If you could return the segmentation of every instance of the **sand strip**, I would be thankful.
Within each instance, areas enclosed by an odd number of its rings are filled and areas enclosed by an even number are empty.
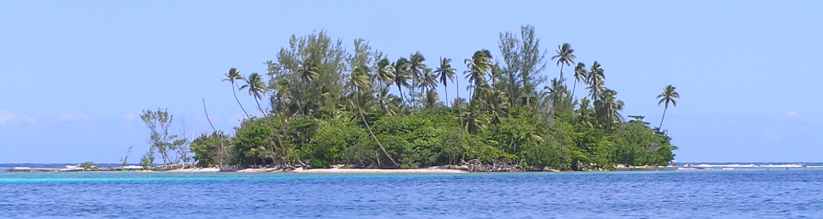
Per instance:
[[[453,169],[425,168],[409,169],[352,169],[338,168],[316,169],[302,169],[298,168],[290,172],[301,173],[359,173],[468,173],[468,171]]]

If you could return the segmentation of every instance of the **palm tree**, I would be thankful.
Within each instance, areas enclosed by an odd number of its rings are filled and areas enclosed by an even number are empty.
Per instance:
[[[276,138],[276,145],[271,146],[271,159],[274,161],[276,153],[275,150],[275,146],[285,147],[282,138],[288,135],[289,126],[288,128],[290,116],[291,116],[288,105],[293,101],[289,91],[290,83],[286,77],[276,77],[270,87],[275,93],[271,96],[273,109],[277,105],[277,110],[272,109],[272,112],[277,112],[281,114],[280,119],[281,125],[278,133],[273,133]],[[285,161],[287,159],[284,153],[281,159]],[[281,148],[280,150],[286,150],[285,148]]]
[[[560,45],[555,51],[556,55],[552,56],[552,60],[554,60],[556,65],[560,66],[560,81],[562,82],[566,81],[563,75],[563,67],[567,65],[571,65],[575,61],[576,57],[574,54],[574,50],[569,43],[564,43]]]
[[[498,125],[501,120],[501,116],[508,112],[508,105],[503,103],[508,103],[508,97],[502,90],[492,89],[484,89],[486,94],[487,95],[483,95],[486,106],[490,115],[492,125]]]
[[[657,96],[659,100],[657,105],[664,104],[664,109],[659,126],[658,125],[658,130],[661,130],[664,119],[669,105],[676,106],[677,104],[677,100],[678,100],[680,96],[676,89],[677,88],[672,85],[667,85],[664,89],[662,93]]]
[[[249,115],[239,100],[239,99],[236,93],[237,88],[236,85],[236,81],[241,80],[243,80],[243,78],[239,71],[235,68],[231,67],[226,74],[226,78],[222,81],[227,81],[231,83],[233,95],[237,103],[240,107],[244,114],[244,117],[248,118],[250,116]]]
[[[570,97],[574,98],[575,97],[576,85],[578,81],[582,81],[585,83],[588,77],[588,73],[586,69],[586,67],[584,63],[578,63],[575,68],[574,76],[575,80],[574,85],[573,83],[572,96]]]
[[[307,88],[312,88],[311,83],[319,77],[319,73],[316,66],[310,62],[302,64],[297,71],[297,75],[305,84]],[[308,114],[307,106],[311,105],[308,99],[297,99],[298,105],[303,115]],[[306,93],[300,96],[306,97]]]
[[[597,101],[600,97],[604,90],[604,78],[605,80],[604,70],[600,64],[596,61],[592,64],[591,69],[588,73],[588,77],[587,81],[589,84],[589,88],[592,99],[592,101]]]
[[[482,88],[485,84],[485,77],[491,69],[491,53],[487,50],[479,50],[474,53],[471,59],[466,59],[465,62],[467,66],[468,70],[466,72],[466,78],[473,84],[475,91]],[[472,99],[474,99],[474,94],[472,94]]]
[[[356,89],[361,92],[369,90],[371,87],[371,82],[370,77],[368,73],[368,67],[366,66],[362,66],[355,68],[355,69],[352,74],[352,82],[355,86]]]
[[[378,81],[378,86],[377,90],[378,98],[381,108],[386,113],[388,113],[388,109],[386,106],[386,99],[389,93],[388,88],[394,81],[395,74],[393,65],[386,57],[377,62],[377,72],[376,77]]]
[[[555,78],[550,81],[551,86],[546,88],[551,98],[552,103],[556,106],[557,106],[562,103],[567,96],[568,95],[567,90],[561,81]]]
[[[451,66],[451,58],[441,57],[439,67],[434,71],[436,72],[441,84],[442,83],[443,84],[445,93],[445,101],[448,102],[448,91],[447,86],[448,81],[453,80],[455,73],[456,69]]]
[[[384,58],[377,62],[377,76],[382,87],[383,82],[384,83],[389,84],[393,83],[395,75],[395,72],[393,67],[391,63],[387,58]]]
[[[370,78],[368,74],[368,66],[360,66],[355,68],[351,75],[351,82],[354,88],[354,91],[353,95],[359,103],[360,99],[359,96],[361,96],[365,93],[362,92],[369,90],[371,87]],[[369,134],[372,138],[377,144],[386,157],[396,166],[399,164],[393,159],[379,140],[374,133],[369,125],[362,108],[360,104],[355,104],[350,98],[349,102],[352,108],[357,110],[357,113],[367,130]]]
[[[613,124],[618,123],[623,121],[620,112],[623,109],[624,103],[616,98],[617,92],[610,89],[606,89],[602,94],[599,100],[594,103],[600,106],[599,113],[604,123],[607,127],[611,128]]]
[[[403,93],[402,87],[406,87],[410,85],[408,84],[409,76],[409,63],[408,59],[404,58],[399,58],[394,64],[394,82],[399,92],[401,98],[401,102],[405,102],[405,99]]]
[[[422,89],[425,94],[424,99],[424,103],[427,108],[432,108],[438,101],[439,97],[435,89],[437,87],[438,81],[437,75],[428,67],[424,72],[425,72],[421,78],[420,85],[419,85]]]
[[[419,87],[420,87],[426,92],[430,90],[434,90],[436,87],[438,83],[438,79],[437,77],[432,70],[427,68],[424,72],[424,73],[420,79]]]
[[[589,99],[586,97],[584,97],[580,99],[578,111],[576,118],[577,119],[576,121],[586,127],[592,128],[592,111],[590,107],[591,103]]]
[[[368,72],[368,67],[364,66],[360,66],[355,68],[351,75],[351,82],[356,92],[355,96],[358,100],[358,104],[363,104],[360,99],[359,96],[365,93],[371,88],[371,83],[370,79]]]
[[[279,110],[275,110],[287,115],[289,113],[287,107],[291,102],[292,98],[289,91],[289,85],[290,87],[289,81],[284,77],[278,77],[272,85],[272,90],[277,93],[272,97],[276,97],[277,103]]]
[[[411,55],[409,59],[409,72],[412,78],[411,96],[412,100],[412,104],[416,104],[415,101],[416,95],[415,87],[419,86],[420,79],[425,72],[426,66],[424,62],[426,58],[418,51]]]
[[[240,87],[240,89],[248,89],[249,94],[254,97],[257,106],[261,113],[266,114],[266,113],[262,108],[259,101],[263,95],[266,91],[266,88],[259,73],[253,73],[248,76],[245,84]]]
[[[461,114],[460,117],[461,123],[466,131],[473,134],[478,132],[484,128],[484,124],[485,122],[476,108],[476,107],[470,105],[468,109]]]

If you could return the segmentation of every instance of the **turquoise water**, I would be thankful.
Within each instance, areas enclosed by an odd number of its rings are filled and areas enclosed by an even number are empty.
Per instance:
[[[768,171],[688,171],[654,172],[564,173],[430,174],[359,174],[355,175],[309,174],[171,173],[0,173],[0,218],[62,217],[93,218],[123,217],[128,218],[823,218],[823,171],[803,170],[772,170]]]

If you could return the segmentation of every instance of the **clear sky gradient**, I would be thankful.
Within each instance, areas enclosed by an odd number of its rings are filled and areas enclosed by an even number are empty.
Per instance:
[[[544,47],[552,51],[559,43],[568,42],[574,46],[578,60],[589,64],[597,59],[606,69],[606,85],[618,91],[626,106],[623,115],[643,115],[656,124],[662,112],[655,98],[666,84],[674,84],[682,95],[679,105],[669,111],[665,125],[678,147],[676,161],[823,161],[823,119],[818,85],[823,79],[819,66],[823,44],[823,3],[817,1],[497,1],[124,1],[0,1],[0,162],[117,162],[132,145],[132,161],[147,150],[148,132],[136,116],[142,109],[166,107],[178,117],[174,129],[192,138],[209,130],[201,109],[201,98],[205,98],[218,128],[228,131],[239,124],[240,112],[231,95],[230,86],[220,80],[229,67],[238,67],[244,74],[265,71],[264,61],[272,59],[279,48],[286,45],[289,36],[324,29],[350,46],[355,37],[364,38],[393,58],[421,51],[433,67],[442,55],[461,62],[478,49],[487,48],[499,55],[496,44],[499,31],[517,31],[522,24],[534,24]],[[543,74],[557,78],[558,68],[551,64]],[[243,94],[242,99],[250,109],[254,100]]]

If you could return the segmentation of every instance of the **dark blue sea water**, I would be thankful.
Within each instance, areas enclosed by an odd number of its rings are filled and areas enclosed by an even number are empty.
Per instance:
[[[823,218],[823,170],[769,170],[764,171],[680,171],[658,172],[445,174],[289,174],[279,173],[257,174],[223,173],[0,173],[0,218],[66,217],[87,218],[367,218]]]

